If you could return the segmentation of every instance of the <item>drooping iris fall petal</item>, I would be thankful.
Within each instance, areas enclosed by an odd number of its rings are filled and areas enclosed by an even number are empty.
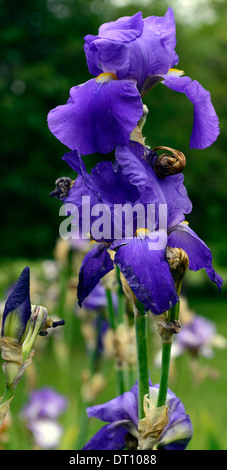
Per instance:
[[[193,128],[190,141],[190,147],[192,148],[203,149],[210,146],[217,138],[220,132],[219,127],[219,121],[211,100],[210,92],[203,88],[199,82],[195,80],[192,81],[190,77],[184,76],[180,77],[176,75],[167,74],[162,83],[172,90],[185,94],[188,99],[192,102],[194,109],[194,117]]]
[[[134,129],[143,113],[142,101],[134,80],[119,80],[111,73],[106,74],[102,74],[95,79],[92,79],[85,83],[71,88],[69,101],[64,105],[61,105],[50,111],[48,115],[48,123],[50,131],[55,135],[55,137],[72,150],[76,150],[81,154],[85,155],[97,152],[103,153],[107,153],[113,150],[116,145],[121,144],[126,144],[129,140],[131,131]]]
[[[212,281],[216,283],[219,289],[220,289],[223,283],[222,279],[215,271],[212,265],[212,255],[211,251],[208,247],[188,225],[183,223],[179,224],[170,231],[167,242],[168,246],[181,248],[187,253],[189,260],[189,269],[196,271],[201,269],[205,269],[208,275]]]

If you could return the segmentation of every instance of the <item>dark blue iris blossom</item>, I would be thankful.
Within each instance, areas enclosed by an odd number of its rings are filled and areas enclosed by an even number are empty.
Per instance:
[[[166,246],[181,248],[186,252],[189,258],[189,269],[196,270],[205,268],[208,275],[220,288],[222,284],[222,280],[213,269],[211,251],[205,244],[185,223],[185,214],[190,213],[192,207],[183,182],[184,178],[182,174],[172,175],[160,180],[146,159],[141,158],[141,151],[144,147],[132,142],[129,146],[118,146],[116,150],[116,162],[100,162],[92,171],[90,176],[87,172],[84,163],[76,151],[66,154],[63,158],[78,174],[74,184],[64,202],[74,204],[80,209],[82,205],[82,196],[85,194],[90,196],[92,206],[101,202],[107,206],[112,214],[114,205],[118,203],[122,205],[129,202],[134,208],[137,203],[144,205],[155,205],[166,204],[167,210],[167,232],[159,231],[159,240],[162,246],[158,249],[150,249],[150,245],[156,238],[156,230],[143,237],[138,237],[139,229],[129,239],[126,232],[121,239],[114,238],[114,230],[110,231],[113,236],[107,239],[103,238],[89,252],[85,257],[82,263],[79,275],[78,298],[80,305],[98,283],[103,276],[113,269],[115,263],[120,269],[138,300],[144,305],[146,310],[150,310],[155,314],[160,314],[167,310],[179,300],[166,256]],[[109,250],[115,250],[114,263],[110,257]],[[116,221],[111,219],[113,228]],[[144,226],[138,227],[143,230]]]
[[[103,24],[99,29],[97,36],[86,35],[84,48],[90,73],[97,76],[82,85],[71,87],[69,99],[65,105],[61,105],[50,111],[48,118],[48,124],[51,131],[60,141],[72,150],[76,149],[80,154],[84,155],[95,152],[108,153],[117,145],[127,145],[131,132],[137,124],[143,113],[143,109],[141,97],[157,83],[161,82],[169,88],[182,93],[192,102],[194,109],[194,121],[190,144],[191,148],[206,148],[214,142],[219,134],[219,122],[210,97],[210,93],[201,86],[196,80],[192,80],[186,76],[182,77],[182,71],[171,69],[178,63],[179,59],[175,51],[176,39],[174,13],[170,7],[163,17],[151,16],[143,20],[141,12],[131,17],[123,17],[115,21]]]
[[[24,333],[29,319],[31,315],[30,290],[30,272],[29,267],[25,267],[20,276],[18,280],[10,294],[6,302],[3,315],[2,327],[1,336],[5,336],[14,338],[21,342]]]
[[[84,447],[84,450],[120,450],[125,448],[125,444],[128,434],[138,439],[138,386],[136,383],[130,391],[126,392],[119,396],[104,404],[94,406],[87,408],[88,416],[97,418],[107,423],[98,431]],[[169,422],[160,436],[156,445],[158,449],[169,450],[184,450],[187,446],[192,436],[193,432],[192,424],[190,418],[186,413],[182,403],[170,389],[168,389],[167,400]],[[151,381],[149,389],[151,402],[155,405],[157,401],[157,393],[160,385],[152,386]]]

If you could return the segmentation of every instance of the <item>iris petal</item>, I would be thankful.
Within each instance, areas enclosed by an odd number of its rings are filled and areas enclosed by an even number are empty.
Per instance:
[[[98,283],[103,276],[113,269],[113,263],[107,251],[107,244],[99,244],[92,249],[85,257],[83,261],[80,269],[79,278],[79,282],[77,290],[77,294],[80,307],[83,301],[91,292]]]
[[[210,146],[217,138],[220,132],[218,118],[211,101],[210,93],[202,87],[200,83],[195,80],[192,81],[188,76],[180,77],[176,75],[166,74],[162,83],[172,90],[184,93],[194,106],[194,119],[193,128],[190,141],[190,147],[192,148],[203,149]]]
[[[182,248],[187,254],[189,258],[189,269],[196,271],[204,268],[212,281],[216,283],[220,290],[222,285],[223,281],[221,277],[216,273],[212,265],[212,257],[211,250],[207,246],[189,226],[185,224],[179,224],[170,231],[167,242],[168,246]]]
[[[192,205],[190,200],[188,197],[186,189],[183,183],[184,179],[183,174],[172,175],[162,179],[158,178],[153,169],[149,165],[139,154],[139,150],[133,142],[130,142],[130,147],[124,146],[118,146],[116,150],[116,158],[118,162],[122,167],[123,174],[128,178],[131,183],[137,187],[140,193],[140,201],[146,204],[167,204],[168,218],[168,228],[184,220],[184,214],[191,213]]]
[[[174,49],[176,45],[176,35],[173,9],[169,8],[163,17],[151,16],[143,20],[140,12],[131,17],[124,17],[114,22],[106,23],[100,27],[97,36],[86,35],[84,49],[86,54],[88,67],[90,72],[96,75],[102,71],[114,71],[120,79],[131,77],[137,81],[138,90],[141,90],[144,83],[148,76],[152,74],[163,74],[168,72],[169,68],[178,63],[178,57]]]
[[[165,249],[157,250],[149,249],[149,243],[154,243],[147,237],[143,239],[134,238],[128,242],[124,240],[121,246],[119,241],[118,246],[114,260],[116,265],[118,265],[133,292],[138,300],[144,305],[146,310],[150,310],[155,314],[161,314],[167,310],[179,300],[176,292],[174,283],[168,263],[165,258]],[[161,238],[161,233],[155,235]]]
[[[81,85],[73,87],[70,91],[70,98],[67,104],[59,106],[49,112],[48,117],[48,124],[51,131],[60,141],[72,150],[78,150],[79,153],[84,155],[95,152],[108,153],[118,144],[126,144],[129,139],[131,131],[134,129],[143,113],[143,107],[140,95],[136,87],[136,82],[131,80],[111,80],[100,84],[95,78]]]
[[[130,391],[124,393],[111,400],[106,404],[97,405],[87,408],[88,417],[95,417],[103,421],[107,422],[111,422],[123,420],[131,420],[137,427],[138,421],[138,413],[137,409],[138,405],[138,386],[139,385],[135,384]]]
[[[93,436],[83,448],[83,450],[119,450],[124,448],[124,440],[125,436],[129,431],[121,425],[125,423],[115,421],[117,422],[110,423],[104,426]]]

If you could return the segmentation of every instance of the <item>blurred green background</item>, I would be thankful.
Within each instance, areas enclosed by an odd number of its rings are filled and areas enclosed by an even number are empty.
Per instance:
[[[58,176],[71,175],[70,168],[60,159],[68,149],[56,140],[47,127],[46,118],[50,109],[66,102],[70,88],[93,77],[88,72],[83,46],[85,34],[97,34],[98,28],[103,22],[116,19],[120,16],[134,14],[140,9],[144,16],[165,14],[169,5],[174,8],[177,26],[177,52],[180,58],[178,66],[193,79],[197,79],[211,94],[213,103],[220,120],[221,135],[211,148],[203,150],[190,150],[189,143],[193,120],[193,109],[186,97],[159,85],[144,100],[150,112],[144,131],[150,146],[164,145],[179,149],[186,154],[187,166],[184,172],[186,185],[195,210],[188,218],[192,227],[205,241],[212,248],[216,265],[227,266],[226,233],[226,219],[225,214],[227,190],[226,142],[227,116],[226,110],[227,92],[226,72],[227,68],[226,47],[227,43],[226,14],[226,2],[219,0],[177,0],[168,2],[163,0],[143,0],[139,2],[126,0],[19,0],[0,0],[1,42],[0,67],[1,112],[1,182],[0,186],[2,207],[1,212],[1,257],[28,257],[33,258],[51,256],[59,227],[58,203],[48,196]],[[89,169],[99,157],[86,156],[86,162]]]
[[[141,10],[144,16],[165,14],[168,6],[172,6],[175,13],[177,29],[177,52],[180,58],[178,68],[183,69],[185,74],[198,81],[211,92],[212,100],[220,121],[221,134],[212,147],[204,150],[190,150],[189,143],[193,119],[192,105],[184,96],[159,85],[144,100],[150,111],[144,130],[147,144],[153,146],[164,145],[181,150],[186,155],[187,165],[184,171],[186,188],[193,204],[193,211],[187,218],[191,226],[212,250],[216,270],[226,279],[227,254],[226,243],[226,228],[227,173],[226,158],[227,102],[226,57],[227,35],[226,20],[227,6],[224,0],[130,0],[19,0],[0,0],[1,42],[0,66],[1,116],[1,193],[0,294],[3,302],[10,284],[16,280],[26,263],[35,277],[37,272],[42,275],[42,260],[52,259],[59,228],[59,202],[48,197],[55,181],[60,176],[75,176],[61,158],[68,149],[54,138],[47,127],[46,118],[50,109],[66,102],[70,87],[90,80],[83,49],[83,37],[87,34],[97,34],[98,28],[103,22],[114,20],[120,16],[131,15]],[[36,379],[28,377],[19,384],[17,396],[12,404],[14,426],[10,430],[10,438],[6,446],[11,449],[30,448],[31,442],[17,413],[25,402],[32,386],[51,385],[66,395],[70,403],[69,409],[62,421],[66,429],[61,448],[73,448],[80,429],[80,402],[81,373],[88,363],[83,347],[85,343],[80,331],[80,322],[73,313],[76,298],[63,310],[62,288],[68,280],[62,279],[60,274],[56,304],[49,311],[63,315],[67,319],[62,342],[55,346],[52,337],[47,345],[37,352],[34,366]],[[180,380],[169,382],[173,390],[182,400],[193,421],[194,435],[189,449],[227,449],[226,414],[225,406],[227,385],[226,366],[226,350],[218,350],[210,364],[219,371],[214,381],[210,376],[204,381],[195,383],[189,372],[188,357],[179,358],[178,364]],[[220,294],[203,272],[188,274],[184,288],[192,309],[216,322],[218,332],[227,337],[226,308],[226,287]],[[115,376],[112,364],[108,363],[107,386],[98,398],[99,404],[112,398]],[[38,295],[40,303],[46,306],[47,289],[42,281],[34,285],[32,303]],[[84,159],[89,170],[100,158],[97,154]],[[159,381],[159,370],[152,370],[152,379],[154,383]],[[100,426],[94,420],[89,431],[89,436]],[[3,375],[1,371],[0,395],[4,387]],[[207,367],[207,360],[202,358],[200,362]]]

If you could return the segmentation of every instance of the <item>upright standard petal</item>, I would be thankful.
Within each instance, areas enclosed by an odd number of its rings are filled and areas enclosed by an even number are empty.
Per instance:
[[[143,239],[135,238],[129,241],[123,240],[121,246],[119,241],[115,256],[114,263],[118,266],[136,297],[144,306],[146,310],[151,310],[154,314],[158,315],[164,312],[177,303],[178,299],[173,280],[168,263],[165,257],[165,248],[161,249],[153,249],[149,244],[155,244],[155,239],[147,237]],[[157,232],[155,235],[157,242],[160,243],[161,233]]]
[[[121,166],[124,175],[129,179],[130,183],[136,186],[140,194],[140,201],[145,204],[167,204],[167,214],[168,218],[167,223],[169,228],[184,220],[185,216],[183,215],[190,213],[192,209],[192,205],[183,182],[184,182],[184,178],[183,174],[172,175],[162,179],[158,178],[156,174],[148,162],[140,156],[140,149],[132,142],[130,142],[129,146],[118,146],[116,150],[116,159]]]
[[[1,336],[6,336],[11,337],[16,339],[20,342],[24,332],[26,328],[27,323],[31,315],[30,290],[30,271],[29,267],[25,267],[20,276],[17,282],[9,296],[6,302],[3,314],[2,329]]]
[[[189,260],[189,269],[196,271],[204,268],[212,281],[216,283],[220,290],[223,283],[222,278],[216,273],[212,265],[212,255],[211,251],[207,246],[189,226],[183,223],[181,223],[171,229],[168,236],[167,245],[174,248],[174,247],[181,248],[187,253]]]
[[[67,104],[59,106],[49,112],[48,117],[48,123],[50,130],[55,136],[55,137],[72,150],[78,150],[79,153],[84,155],[96,152],[107,153],[113,150],[114,147],[119,144],[126,144],[129,140],[131,131],[134,129],[143,113],[143,107],[140,95],[136,87],[136,82],[131,80],[118,80],[114,74],[108,73],[99,76],[81,85],[73,87],[70,91],[70,97]]]
[[[79,305],[81,306],[84,299],[89,295],[99,282],[102,277],[106,274],[113,269],[114,265],[107,250],[108,245],[104,244],[99,244],[89,251],[82,262],[79,274],[79,282],[77,290],[77,294]]]
[[[89,71],[96,75],[102,71],[114,72],[121,79],[129,77],[135,79],[139,90],[141,90],[145,81],[150,75],[167,73],[170,68],[178,63],[178,57],[175,51],[176,41],[174,13],[170,7],[163,17],[151,16],[143,20],[140,12],[132,17],[124,17],[114,22],[107,23],[101,26],[97,36],[93,36],[89,35],[85,37],[85,50]]]
[[[219,127],[219,121],[216,113],[211,101],[211,97],[209,92],[203,88],[201,84],[195,80],[192,81],[189,77],[185,76],[181,77],[174,73],[174,71],[164,76],[163,84],[175,91],[184,93],[194,106],[194,119],[193,128],[190,141],[190,147],[192,148],[203,149],[209,147],[217,138],[220,132]]]
[[[108,71],[116,73],[124,64],[127,59],[127,48],[124,46],[131,41],[133,41],[142,34],[143,28],[143,21],[141,11],[130,17],[122,17],[115,21],[108,22],[100,26],[97,36],[89,35],[85,36],[85,43],[84,48],[90,73],[98,75],[102,72]]]
[[[128,68],[127,75],[136,79],[138,83],[138,89],[141,90],[145,86],[145,82],[153,76],[167,73],[169,69],[178,63],[179,58],[175,51],[176,41],[175,20],[173,10],[169,7],[166,13],[163,17],[151,16],[144,19],[144,27],[142,35],[134,42],[129,43],[128,48]],[[121,78],[124,76],[125,70],[118,70],[117,75]]]

